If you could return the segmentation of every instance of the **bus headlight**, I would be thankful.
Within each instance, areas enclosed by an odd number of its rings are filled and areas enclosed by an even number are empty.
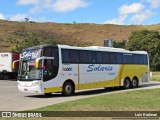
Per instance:
[[[40,82],[34,82],[32,85],[32,86],[36,86],[40,85]]]
[[[18,86],[22,86],[21,85],[18,81]]]

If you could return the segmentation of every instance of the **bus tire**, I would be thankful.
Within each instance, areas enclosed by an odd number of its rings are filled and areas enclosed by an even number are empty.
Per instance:
[[[69,81],[68,81],[64,83],[63,88],[62,94],[65,96],[69,96],[73,95],[75,90],[74,89],[74,85]]]
[[[138,79],[134,77],[131,83],[131,87],[133,88],[137,88],[138,86]]]
[[[7,73],[3,75],[3,79],[6,80],[10,79],[9,74],[7,74]]]
[[[0,75],[0,79],[4,80],[4,74],[2,72]]]
[[[129,89],[131,86],[131,82],[129,78],[125,78],[123,85],[123,86],[125,89]]]

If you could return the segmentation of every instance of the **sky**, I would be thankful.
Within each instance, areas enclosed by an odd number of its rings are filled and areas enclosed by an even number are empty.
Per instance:
[[[0,0],[0,19],[12,21],[25,21],[25,18],[29,18],[29,21],[42,22],[46,22],[67,23],[85,23],[106,24],[131,25],[142,25],[159,24],[160,22],[160,0]]]

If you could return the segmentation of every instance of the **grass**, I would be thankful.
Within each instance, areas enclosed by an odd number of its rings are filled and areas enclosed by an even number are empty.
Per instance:
[[[160,89],[154,89],[150,90],[146,90],[132,91],[128,92],[116,93],[105,95],[88,98],[78,100],[67,102],[62,103],[44,107],[36,109],[33,110],[38,111],[160,111]]]
[[[159,93],[160,95],[160,89],[153,89],[151,90],[143,90],[124,92],[120,93],[116,93],[88,98],[78,100],[67,102],[62,103],[44,107],[32,110],[31,109],[32,113],[34,111],[160,111],[160,98]],[[37,119],[44,120],[48,120],[52,119],[57,120],[80,120],[83,118],[79,117],[53,117],[55,118],[49,117],[45,117],[43,118],[39,118]],[[105,119],[110,120],[113,118],[103,117],[83,117],[84,120],[89,120],[87,119],[95,120],[100,119],[104,120]],[[22,119],[27,120],[35,120],[38,118],[2,118],[2,120],[18,120]]]
[[[151,82],[152,81],[159,81],[160,83],[160,72],[152,72]]]

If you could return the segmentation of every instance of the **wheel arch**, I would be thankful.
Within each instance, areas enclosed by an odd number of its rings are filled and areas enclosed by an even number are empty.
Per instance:
[[[128,76],[126,76],[123,81],[126,81],[124,80],[129,79],[131,81],[130,77]]]
[[[138,81],[139,84],[139,80],[137,76],[134,76],[132,80],[135,79]]]
[[[71,79],[67,79],[63,82],[62,88],[62,90],[64,85],[66,82],[70,82],[73,86],[75,91],[75,84],[73,80]]]

